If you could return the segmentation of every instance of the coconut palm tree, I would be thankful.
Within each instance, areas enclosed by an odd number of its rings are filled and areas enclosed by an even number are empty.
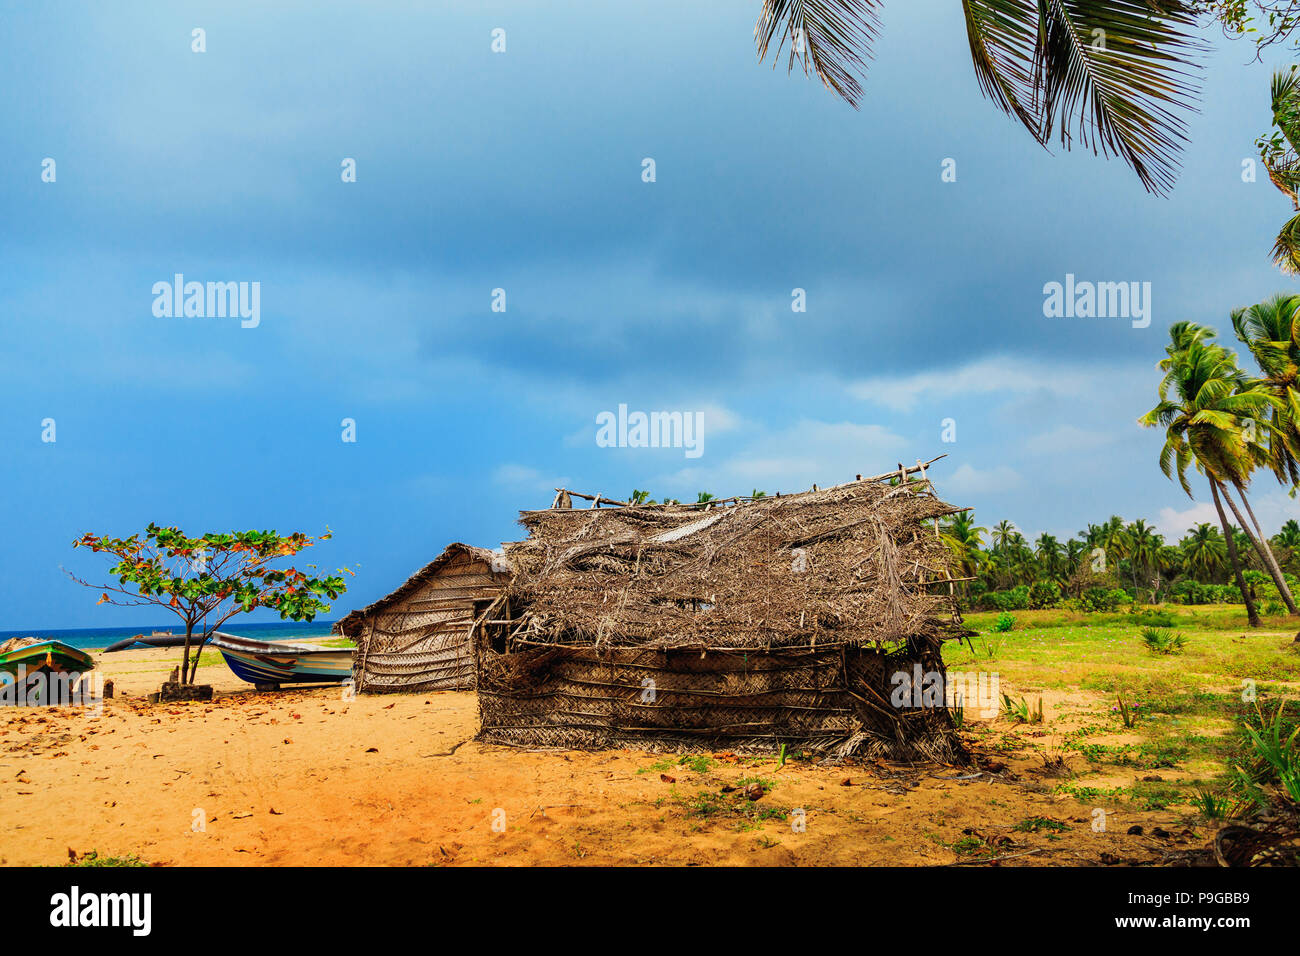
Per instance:
[[[1300,524],[1294,519],[1290,519],[1284,522],[1275,538],[1278,544],[1284,547],[1295,549],[1300,548]]]
[[[1001,552],[1009,550],[1019,533],[1012,522],[1004,519],[994,527],[991,537],[993,550]]]
[[[954,565],[960,577],[973,577],[977,572],[983,556],[981,549],[982,535],[988,532],[986,528],[974,525],[973,513],[962,512],[952,516],[950,520],[941,524],[940,536],[954,558]],[[965,591],[969,582],[963,582],[962,586]]]
[[[1248,348],[1262,372],[1264,385],[1279,402],[1271,409],[1271,426],[1267,447],[1268,464],[1281,484],[1294,487],[1300,480],[1300,386],[1296,383],[1300,374],[1300,295],[1278,294],[1258,304],[1234,310],[1230,315],[1237,338]]]
[[[1293,65],[1290,70],[1274,72],[1271,85],[1271,106],[1274,130],[1266,137],[1261,137],[1257,143],[1262,161],[1272,183],[1291,200],[1296,214],[1284,224],[1275,241],[1272,254],[1275,263],[1284,273],[1300,274],[1300,199],[1297,194],[1300,189],[1300,74]]]
[[[1240,556],[1223,507],[1224,500],[1237,512],[1225,485],[1249,473],[1254,456],[1243,439],[1243,420],[1263,421],[1273,401],[1258,384],[1247,383],[1230,352],[1212,342],[1213,331],[1181,322],[1171,330],[1171,343],[1166,350],[1169,357],[1159,364],[1166,373],[1158,388],[1159,403],[1138,421],[1145,427],[1164,427],[1166,439],[1159,456],[1160,469],[1169,478],[1176,476],[1185,493],[1193,497],[1185,472],[1193,463],[1207,478],[1239,590],[1246,605],[1250,627],[1261,626],[1257,610],[1243,578]]]
[[[1182,550],[1177,546],[1163,545],[1158,548],[1155,557],[1155,565],[1153,579],[1155,590],[1154,599],[1159,603],[1162,586],[1171,583],[1177,575],[1183,568],[1184,556]]]
[[[1145,579],[1150,580],[1150,576],[1157,563],[1157,555],[1163,543],[1162,537],[1143,519],[1137,519],[1124,530],[1127,541],[1127,554],[1130,563],[1134,584],[1135,600],[1137,596],[1139,570],[1143,573]]]
[[[1292,445],[1286,437],[1285,421],[1279,421],[1279,411],[1284,401],[1266,387],[1267,383],[1249,380],[1236,366],[1235,355],[1212,342],[1216,335],[1213,329],[1188,322],[1180,322],[1171,327],[1171,344],[1165,348],[1168,356],[1158,366],[1167,373],[1161,383],[1162,395],[1171,383],[1176,356],[1195,345],[1212,346],[1223,353],[1230,367],[1232,387],[1259,406],[1254,413],[1238,415],[1238,444],[1224,460],[1232,465],[1226,469],[1227,479],[1237,491],[1250,520],[1250,526],[1224,484],[1220,483],[1218,490],[1238,521],[1243,525],[1246,544],[1258,554],[1291,614],[1299,614],[1287,583],[1258,523],[1245,492],[1253,468],[1259,464],[1270,465],[1276,473],[1284,469],[1284,452]],[[1251,316],[1244,309],[1240,318],[1234,314],[1233,320],[1239,336],[1248,338],[1269,326],[1262,310]],[[1274,310],[1282,314],[1286,311],[1283,304],[1275,303]],[[1261,442],[1261,433],[1268,436],[1268,443]],[[1278,388],[1286,384],[1282,376]],[[1231,542],[1237,542],[1237,535],[1232,535]]]
[[[1043,531],[1035,542],[1034,553],[1040,562],[1047,577],[1055,581],[1061,581],[1064,564],[1064,549],[1056,537]]]
[[[1068,149],[1077,137],[1082,146],[1107,155],[1114,153],[1132,167],[1147,190],[1162,193],[1172,187],[1186,127],[1181,114],[1192,106],[1197,90],[1195,61],[1206,46],[1194,36],[1196,4],[1182,0],[975,0],[961,0],[971,55],[979,88],[994,105],[1020,122],[1044,146],[1056,138]],[[878,0],[764,0],[755,33],[760,60],[772,50],[776,64],[786,51],[788,71],[798,65],[856,108],[862,94],[861,81],[879,31]]]
[[[1227,552],[1220,531],[1208,523],[1201,523],[1188,530],[1187,535],[1179,544],[1184,557],[1184,569],[1189,575],[1198,580],[1211,581],[1217,580],[1225,564]]]

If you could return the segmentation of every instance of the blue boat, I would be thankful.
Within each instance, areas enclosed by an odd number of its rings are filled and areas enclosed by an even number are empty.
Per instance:
[[[325,648],[309,644],[266,642],[244,638],[218,631],[209,636],[208,644],[218,649],[233,673],[261,690],[275,690],[282,684],[311,683],[341,683],[352,676],[352,648]]]

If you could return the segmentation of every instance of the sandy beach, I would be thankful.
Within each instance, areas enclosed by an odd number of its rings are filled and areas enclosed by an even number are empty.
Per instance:
[[[141,650],[101,656],[100,667],[117,689],[99,717],[69,708],[5,708],[0,714],[0,789],[8,830],[0,855],[1,865],[56,865],[93,850],[101,856],[134,856],[155,865],[743,864],[949,864],[960,859],[949,846],[972,837],[987,841],[1011,865],[1026,863],[1073,865],[1152,859],[1171,849],[1204,843],[1178,832],[1164,839],[1126,834],[1132,824],[1174,826],[1171,813],[1114,809],[1104,834],[1091,830],[1093,807],[1049,790],[1028,762],[965,780],[970,768],[834,765],[718,754],[701,759],[637,752],[526,752],[474,742],[478,713],[473,693],[361,696],[345,701],[338,686],[262,693],[239,681],[208,651],[199,678],[218,690],[212,703],[149,705],[145,698],[177,663],[176,650]],[[1020,832],[1014,824],[1033,817],[1061,821],[1061,832]],[[763,796],[749,801],[743,788],[758,780]]]

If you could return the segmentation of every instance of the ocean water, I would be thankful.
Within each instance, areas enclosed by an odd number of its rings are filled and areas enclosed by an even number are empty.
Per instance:
[[[164,624],[150,626],[102,628],[41,629],[0,631],[0,643],[15,637],[32,637],[44,640],[53,639],[83,650],[101,649],[123,639],[142,634],[148,636],[154,631],[167,631],[179,636],[184,634],[183,627]],[[257,624],[237,624],[230,621],[220,629],[224,632],[251,639],[266,641],[289,641],[297,639],[328,636],[334,621],[318,621],[311,622],[286,622],[280,621]]]

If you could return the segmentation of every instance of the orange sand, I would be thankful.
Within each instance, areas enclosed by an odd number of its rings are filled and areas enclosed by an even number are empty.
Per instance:
[[[345,701],[338,687],[258,693],[217,663],[200,668],[200,680],[218,688],[214,702],[150,706],[144,701],[180,658],[177,650],[105,654],[98,663],[118,689],[99,717],[68,709],[0,708],[0,809],[6,823],[0,865],[56,864],[93,849],[103,856],[134,854],[151,863],[183,865],[669,864],[932,865],[971,859],[948,848],[961,840],[982,839],[1011,865],[1091,865],[1112,854],[1127,860],[1157,858],[1161,850],[1203,845],[1204,836],[1126,836],[1131,824],[1176,826],[1169,813],[1139,813],[1122,806],[1109,808],[1105,833],[1092,832],[1092,806],[1049,792],[1054,781],[1026,762],[1008,767],[1019,779],[949,780],[973,768],[841,766],[717,755],[701,773],[678,764],[675,756],[630,752],[524,752],[472,742],[478,717],[473,693],[367,696]],[[1060,835],[1017,832],[1014,825],[1033,816],[1067,822]],[[732,788],[751,777],[775,786],[752,804]],[[779,814],[803,808],[806,828],[801,833]]]

